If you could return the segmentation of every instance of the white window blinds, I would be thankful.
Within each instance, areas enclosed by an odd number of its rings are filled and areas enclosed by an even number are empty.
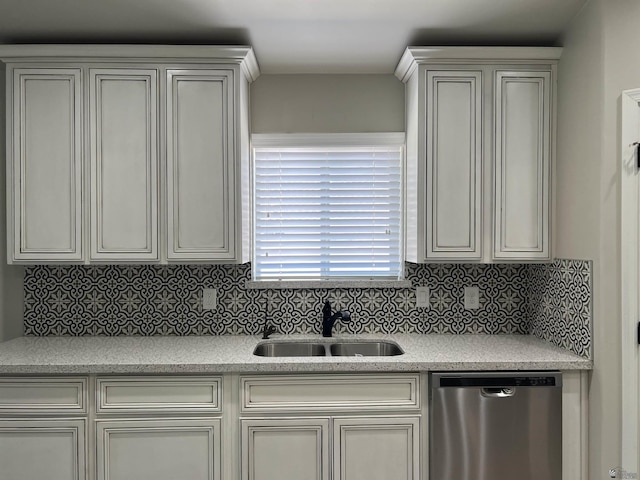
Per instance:
[[[375,144],[376,135],[364,136],[339,136],[339,146],[319,135],[302,141],[294,136],[279,136],[279,141],[272,136],[254,136],[254,278],[258,280],[293,279],[400,278],[402,274],[401,249],[401,200],[403,141],[398,143],[398,135],[388,134],[380,144]]]

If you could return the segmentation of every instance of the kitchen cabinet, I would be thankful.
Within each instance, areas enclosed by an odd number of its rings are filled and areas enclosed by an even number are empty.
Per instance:
[[[96,422],[97,470],[97,480],[125,480],[133,478],[141,480],[173,480],[179,478],[198,480],[220,480],[221,464],[220,448],[221,440],[220,419],[182,419],[176,420],[164,419],[100,420]]]
[[[158,169],[159,163],[157,143],[158,100],[157,95],[157,69],[89,68],[90,166],[90,239],[91,247],[90,260],[159,260],[158,231]]]
[[[420,415],[410,417],[335,417],[321,418],[311,417],[242,419],[242,480],[293,480],[300,479],[319,480],[361,478],[387,480],[418,480],[420,468],[419,441]],[[333,467],[332,473],[328,470],[331,463]]]
[[[419,449],[421,412],[420,392],[420,376],[413,374],[370,374],[366,375],[306,375],[243,377],[240,381],[241,408],[242,480],[296,479],[333,480],[357,478],[396,480],[419,480],[421,460]]]
[[[235,255],[234,243],[235,217],[233,208],[236,189],[234,181],[236,174],[235,165],[227,160],[234,157],[234,123],[233,70],[167,70],[167,157],[168,259],[203,260],[208,258],[233,259]]]
[[[80,261],[83,257],[82,203],[83,143],[82,133],[83,105],[82,72],[80,68],[38,68],[18,66],[7,71],[7,81],[13,87],[8,90],[7,108],[12,110],[7,123],[7,181],[9,208],[7,231],[9,248],[9,261],[36,261],[40,260],[63,261]]]
[[[123,480],[133,478],[144,480],[172,480],[178,478],[185,478],[197,480],[220,480],[222,469],[221,415],[222,411],[222,378],[218,376],[197,377],[191,376],[160,376],[156,377],[97,377],[96,382],[96,467],[98,480]]]
[[[420,480],[420,416],[381,417],[336,417],[333,422],[333,480],[347,480],[357,478],[365,478],[369,480]]]
[[[243,419],[241,428],[242,454],[242,480],[330,480],[329,465],[329,418],[297,417],[295,418],[269,419]]]
[[[161,263],[184,261],[220,263],[243,263],[249,259],[249,84],[260,74],[250,47],[109,46],[39,46],[18,45],[0,47],[0,58],[7,64],[8,96],[8,160],[7,176],[10,204],[8,208],[8,263]]]
[[[0,454],[1,476],[3,480],[40,480],[44,478],[55,480],[83,480],[87,478],[86,460],[87,444],[87,377],[0,377]]]
[[[437,261],[547,261],[552,259],[553,190],[553,163],[555,140],[555,83],[557,64],[561,49],[549,48],[493,47],[482,48],[451,47],[445,48],[409,47],[395,71],[406,87],[407,142],[406,149],[406,260],[418,263]]]
[[[0,462],[3,480],[79,480],[164,479],[249,480],[292,479],[350,480],[357,478],[396,480],[419,480],[425,476],[429,465],[428,411],[425,373],[346,373],[193,375],[189,373],[166,375],[140,375],[130,371],[131,375],[43,376],[0,376]],[[563,372],[562,430],[563,434],[563,480],[583,480],[587,470],[588,371]]]
[[[85,422],[81,420],[66,419],[28,420],[0,420],[0,464],[2,468],[2,478],[6,480],[40,480],[44,478],[51,480],[82,480],[86,479],[85,466]]]

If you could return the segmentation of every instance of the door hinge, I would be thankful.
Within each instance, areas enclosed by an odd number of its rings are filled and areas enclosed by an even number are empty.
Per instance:
[[[638,322],[637,327],[637,344],[640,345],[640,322]]]

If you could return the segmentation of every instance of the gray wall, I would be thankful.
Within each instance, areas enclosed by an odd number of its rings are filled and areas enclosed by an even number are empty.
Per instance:
[[[405,123],[404,106],[404,86],[394,75],[262,75],[251,85],[251,120],[253,133],[298,133],[403,132]]]
[[[622,90],[640,87],[640,67],[636,53],[640,47],[640,39],[637,34],[637,20],[640,16],[640,3],[634,0],[590,0],[575,20],[566,35],[559,71],[559,118],[557,182],[558,202],[557,254],[562,257],[593,259],[594,363],[589,392],[590,479],[597,480],[608,477],[608,469],[620,466],[629,472],[635,472],[636,466],[621,464],[621,429],[623,420],[621,410],[621,371],[620,348],[621,337],[620,286],[620,175],[619,162],[620,99]]]
[[[6,224],[5,220],[6,204],[6,187],[5,176],[3,173],[0,177],[0,219],[1,230],[0,239],[0,342],[23,335],[23,286],[24,268],[6,265]],[[5,65],[0,62],[0,158],[4,159],[6,150],[5,134],[6,130],[5,99]],[[5,172],[5,161],[0,161],[0,171]]]

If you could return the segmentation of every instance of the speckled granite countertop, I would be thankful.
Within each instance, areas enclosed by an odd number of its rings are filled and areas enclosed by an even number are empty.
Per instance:
[[[253,355],[253,348],[262,341],[258,336],[112,337],[23,337],[0,344],[0,374],[91,374],[193,373],[312,372],[471,370],[587,370],[592,368],[592,362],[532,336],[516,335],[417,335],[407,334],[387,335],[364,334],[336,336],[332,339],[323,339],[318,335],[273,335],[272,340],[292,341],[385,340],[396,342],[405,351],[404,355],[387,357],[290,357],[268,358]]]

